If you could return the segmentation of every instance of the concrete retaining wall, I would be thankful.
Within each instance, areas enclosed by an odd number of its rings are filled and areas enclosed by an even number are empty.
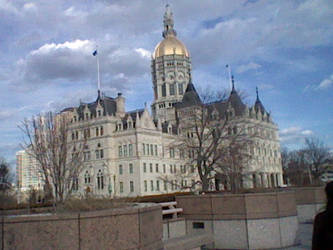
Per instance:
[[[198,196],[189,196],[175,197],[179,207],[183,208],[183,215],[186,219],[187,233],[191,233],[199,231],[205,231],[213,234],[214,238],[215,247],[221,249],[248,249],[279,248],[286,247],[295,244],[296,234],[298,227],[296,204],[294,192],[280,192],[274,193],[239,194],[237,195],[228,194],[220,195],[219,194]]]
[[[1,241],[2,249],[88,249],[163,249],[162,234],[162,225],[161,206],[152,204],[136,204],[135,206],[131,206],[119,209],[113,209],[82,213],[80,214],[64,214],[58,215],[46,214],[42,214],[26,216],[8,216],[2,217],[1,230]]]
[[[297,207],[298,219],[300,223],[311,222],[314,220],[315,215],[323,209],[325,208],[326,198],[324,187],[295,187],[291,188],[287,189],[295,192],[296,203]]]
[[[163,220],[163,240],[167,240],[167,239],[179,237],[187,235],[186,234],[186,226],[185,219],[183,218],[175,218],[177,219],[173,219]]]

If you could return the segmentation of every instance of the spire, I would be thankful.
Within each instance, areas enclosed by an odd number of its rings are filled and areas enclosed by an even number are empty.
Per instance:
[[[232,74],[231,78],[232,88],[232,92],[231,90],[232,93],[235,92],[234,80],[234,76]]]
[[[261,101],[259,99],[258,88],[256,85],[256,97],[257,97],[256,101]]]
[[[172,12],[169,4],[167,4],[164,16],[164,22],[163,20],[164,26],[164,30],[162,34],[164,38],[165,38],[170,35],[172,35],[176,36],[176,32],[173,27],[174,27],[173,13]]]
[[[254,106],[256,111],[259,112],[257,111],[261,111],[261,112],[263,115],[266,111],[264,107],[259,98],[258,86],[257,88],[256,86],[256,101]]]

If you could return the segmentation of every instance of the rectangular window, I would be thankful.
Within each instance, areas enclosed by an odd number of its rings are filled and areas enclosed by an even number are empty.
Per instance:
[[[147,187],[147,181],[145,179],[144,184],[144,190],[146,193],[148,188]]]
[[[122,175],[123,173],[123,169],[122,165],[119,165],[119,175]]]
[[[118,149],[118,153],[119,157],[122,157],[122,146],[119,146]]]
[[[102,137],[104,133],[103,129],[103,126],[101,126],[100,129],[100,134]]]
[[[151,182],[151,191],[154,191],[154,183],[152,179]]]
[[[129,165],[129,173],[132,174],[133,174],[133,165],[131,162]]]
[[[100,128],[96,127],[96,136],[99,136],[99,129]]]
[[[125,158],[127,155],[127,145],[123,145],[123,152]]]
[[[96,158],[97,159],[101,158],[100,157],[99,150],[95,150]]]
[[[174,171],[172,172],[177,173],[177,168],[175,164],[174,167]]]
[[[129,156],[133,156],[133,146],[134,145],[130,144],[128,146],[128,152]]]
[[[166,86],[165,82],[162,86],[162,97],[165,97],[166,95]]]
[[[179,151],[179,157],[182,159],[184,159],[184,151],[185,150],[181,149]]]
[[[130,181],[130,192],[134,192],[134,182],[132,181]]]
[[[149,144],[146,144],[146,154],[149,155]]]
[[[173,173],[173,167],[174,166],[170,165],[170,173]]]
[[[123,193],[124,192],[123,187],[123,182],[119,182],[119,187],[120,193]]]
[[[104,158],[104,152],[102,148],[100,151],[100,158]]]
[[[181,95],[183,94],[183,84],[182,83],[178,83],[178,94]]]
[[[146,163],[143,163],[143,172],[146,173],[147,171],[146,167]]]
[[[166,173],[166,166],[167,165],[163,164],[163,173]]]
[[[159,171],[159,165],[157,163],[155,166],[156,173],[160,172]]]
[[[153,145],[151,143],[150,148],[150,154],[153,155],[154,154]]]
[[[142,145],[143,147],[143,155],[145,155],[147,153],[145,152],[146,150],[144,142]]]
[[[169,93],[170,91],[170,95],[175,95],[175,84],[174,83],[169,85],[170,86]]]
[[[155,145],[155,156],[159,155],[158,154],[157,145]]]
[[[174,148],[170,148],[169,152],[170,154],[170,158],[174,158],[175,157]]]
[[[153,165],[154,164],[150,163],[150,173],[154,172],[153,171]]]
[[[167,191],[167,181],[164,181],[164,191]]]
[[[160,189],[160,183],[158,179],[156,182],[156,190],[159,191]]]

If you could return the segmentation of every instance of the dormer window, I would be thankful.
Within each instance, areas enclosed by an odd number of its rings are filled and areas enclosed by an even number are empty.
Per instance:
[[[88,120],[89,118],[89,114],[87,112],[85,115],[85,119]]]
[[[102,116],[101,115],[101,110],[98,110],[98,117]]]
[[[130,122],[128,122],[128,127],[129,129],[132,128],[132,123]]]
[[[75,116],[73,118],[75,123],[77,121],[77,117]]]

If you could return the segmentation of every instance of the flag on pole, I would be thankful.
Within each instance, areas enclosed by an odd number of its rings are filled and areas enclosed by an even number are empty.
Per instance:
[[[98,55],[97,54],[97,50],[96,50],[91,54],[94,56]]]

